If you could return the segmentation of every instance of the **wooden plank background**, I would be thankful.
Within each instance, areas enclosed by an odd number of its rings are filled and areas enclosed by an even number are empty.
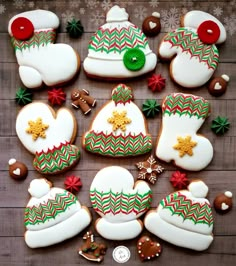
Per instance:
[[[188,172],[189,179],[200,178],[209,186],[208,200],[212,203],[217,194],[226,190],[232,191],[236,195],[236,103],[236,23],[235,12],[236,4],[235,0],[227,1],[220,1],[216,0],[204,1],[187,0],[183,1],[112,1],[108,0],[100,1],[52,1],[48,0],[32,1],[19,0],[9,1],[0,0],[0,148],[0,266],[21,265],[45,265],[89,265],[93,264],[76,255],[76,250],[82,243],[82,236],[85,231],[72,239],[53,246],[41,249],[31,249],[26,246],[23,236],[24,232],[23,216],[25,207],[29,198],[27,190],[31,179],[42,177],[32,167],[33,156],[26,151],[16,136],[15,129],[15,121],[17,113],[20,109],[16,104],[14,99],[17,88],[22,85],[19,78],[16,60],[7,30],[8,21],[14,15],[21,12],[38,8],[51,10],[57,14],[61,21],[57,42],[69,43],[80,53],[82,63],[87,54],[87,46],[92,33],[105,22],[105,13],[109,7],[118,2],[121,6],[125,7],[130,15],[130,20],[140,28],[144,17],[155,11],[161,12],[162,31],[158,36],[149,40],[151,48],[156,52],[159,41],[167,30],[178,20],[180,15],[189,10],[200,9],[217,15],[225,25],[228,33],[228,39],[220,48],[220,63],[215,75],[226,74],[230,76],[230,82],[226,93],[218,99],[208,93],[206,86],[193,90],[183,91],[203,96],[210,101],[212,110],[211,116],[207,119],[200,131],[212,142],[214,149],[214,158],[210,165],[203,171],[197,172]],[[76,143],[81,149],[82,155],[78,165],[65,174],[49,178],[55,186],[62,187],[65,176],[72,175],[79,175],[84,185],[78,195],[81,202],[89,207],[94,219],[89,229],[94,230],[93,223],[98,216],[92,210],[89,198],[89,187],[97,171],[103,167],[110,165],[120,165],[131,171],[136,180],[138,172],[134,163],[147,159],[147,155],[128,159],[109,159],[86,153],[81,147],[81,136],[88,128],[96,112],[110,97],[111,89],[118,83],[97,81],[87,79],[81,66],[81,70],[75,81],[64,88],[67,95],[66,106],[74,111],[79,127]],[[213,212],[215,220],[214,227],[214,241],[208,250],[200,253],[176,247],[151,236],[162,244],[163,252],[159,259],[145,263],[152,265],[158,264],[167,266],[204,265],[224,266],[236,264],[236,214],[234,205],[233,210],[225,215],[220,215]],[[140,108],[145,99],[156,99],[159,103],[166,94],[183,90],[174,84],[169,78],[168,65],[158,62],[155,72],[163,75],[167,80],[165,89],[159,93],[152,93],[147,87],[147,75],[125,83],[133,88],[136,103]],[[88,90],[98,100],[96,109],[88,116],[83,116],[80,111],[71,108],[70,93],[71,89],[75,87]],[[126,241],[107,241],[96,235],[96,240],[105,242],[108,246],[108,250],[102,265],[117,265],[112,256],[113,249],[119,245],[125,245],[131,250],[131,257],[127,265],[141,265],[136,249],[137,239]],[[153,194],[152,208],[156,207],[161,199],[174,190],[169,181],[172,172],[176,170],[174,166],[163,163],[165,170],[156,184],[152,186]],[[17,182],[11,179],[8,174],[8,160],[13,157],[25,163],[30,170],[27,179],[21,182]],[[72,40],[65,31],[66,20],[73,16],[81,19],[85,32],[81,38]],[[210,129],[211,121],[218,115],[227,116],[231,124],[230,130],[223,136],[215,136]],[[155,141],[161,122],[161,114],[157,118],[148,120],[149,131]],[[47,102],[47,89],[34,92],[34,99]],[[170,24],[173,17],[174,22]],[[148,233],[144,230],[143,234]]]

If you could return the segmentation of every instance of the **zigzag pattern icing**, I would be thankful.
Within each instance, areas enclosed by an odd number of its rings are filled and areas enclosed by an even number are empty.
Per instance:
[[[130,103],[133,97],[132,91],[133,90],[124,84],[119,84],[114,90],[113,88],[112,95],[112,99],[115,103],[116,106],[118,104],[121,103],[123,104]]]

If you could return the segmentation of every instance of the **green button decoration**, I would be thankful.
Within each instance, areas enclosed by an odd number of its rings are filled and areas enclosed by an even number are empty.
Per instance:
[[[123,57],[123,60],[124,64],[128,70],[134,71],[138,71],[138,70],[142,69],[145,64],[146,59],[145,56],[144,52],[138,48],[131,48],[126,51]]]

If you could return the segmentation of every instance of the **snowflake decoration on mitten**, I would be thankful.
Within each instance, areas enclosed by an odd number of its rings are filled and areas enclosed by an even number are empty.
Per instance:
[[[140,171],[138,177],[138,179],[149,181],[151,184],[155,184],[155,183],[157,180],[157,174],[158,174],[162,173],[164,169],[162,166],[158,165],[156,161],[152,155],[146,160],[147,161],[137,163],[136,165],[137,167]]]

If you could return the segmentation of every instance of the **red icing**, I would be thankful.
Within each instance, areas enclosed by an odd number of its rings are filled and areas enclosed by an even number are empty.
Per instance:
[[[153,92],[157,91],[159,92],[163,89],[165,88],[165,83],[166,79],[164,78],[159,74],[159,75],[154,74],[149,78],[148,79],[148,88],[152,90]]]
[[[214,22],[210,20],[201,23],[197,30],[198,35],[201,41],[206,44],[212,44],[216,43],[219,38],[220,34],[220,30],[218,25]]]
[[[53,89],[50,91],[48,91],[48,101],[53,105],[61,105],[65,102],[66,98],[66,95],[61,88],[57,89]]]
[[[172,182],[173,187],[180,189],[188,188],[187,187],[187,186],[189,182],[185,173],[181,173],[180,171],[175,171],[172,175],[170,179],[171,184]]]
[[[79,177],[73,176],[69,176],[65,179],[64,183],[66,190],[67,190],[73,193],[74,192],[78,192],[82,186],[82,183]]]
[[[13,35],[16,39],[24,41],[25,40],[29,39],[33,36],[34,32],[34,27],[32,23],[29,19],[22,17],[17,17],[13,22],[11,26],[11,30]]]

